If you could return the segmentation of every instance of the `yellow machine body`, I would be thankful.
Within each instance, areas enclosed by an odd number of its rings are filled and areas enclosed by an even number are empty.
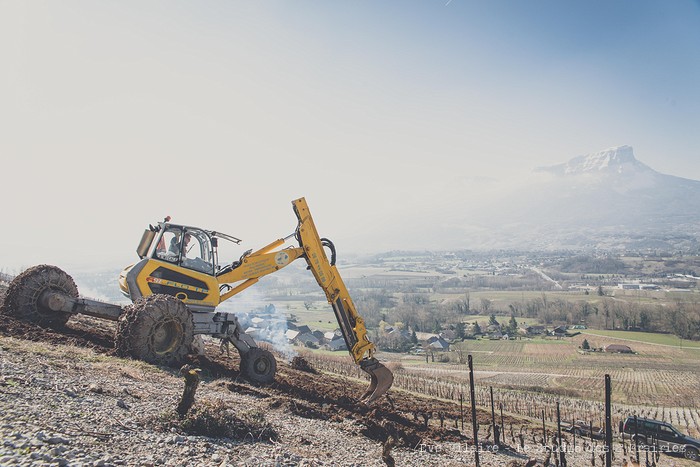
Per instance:
[[[305,259],[316,280],[332,306],[349,351],[356,363],[372,360],[376,349],[367,337],[367,330],[333,261],[329,261],[323,246],[331,248],[335,257],[335,249],[330,241],[320,238],[305,199],[301,198],[292,202],[298,223],[294,236],[299,246],[282,248],[289,237],[276,240],[260,249],[243,255],[239,260],[225,266],[217,265],[216,239],[224,234],[191,227],[160,222],[157,228],[150,227],[157,235],[146,236],[152,243],[147,253],[142,241],[139,246],[139,255],[143,254],[142,261],[126,268],[122,273],[119,281],[122,292],[134,299],[160,292],[177,297],[194,310],[213,310],[222,302],[240,293],[257,282],[262,277],[276,272],[300,258]],[[198,265],[199,271],[187,266],[185,257],[169,258],[159,252],[156,244],[163,243],[163,233],[175,229],[185,234],[189,232],[210,243],[212,250],[203,255],[214,260],[212,264]]]

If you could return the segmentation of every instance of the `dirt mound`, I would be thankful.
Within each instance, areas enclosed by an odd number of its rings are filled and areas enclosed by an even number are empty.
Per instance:
[[[306,359],[300,356],[297,356],[292,359],[290,366],[294,369],[314,374],[317,374],[317,372]]]
[[[91,348],[100,353],[109,353],[113,352],[114,329],[110,330],[104,323],[94,323],[94,321],[103,321],[85,317],[74,317],[64,325],[56,325],[52,327],[44,327],[31,323],[25,322],[11,316],[2,314],[0,321],[0,334],[7,336],[18,337],[32,341],[37,341]]]

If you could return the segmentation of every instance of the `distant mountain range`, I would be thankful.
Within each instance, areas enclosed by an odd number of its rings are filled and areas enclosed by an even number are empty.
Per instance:
[[[480,208],[454,220],[450,227],[441,229],[445,243],[466,248],[569,249],[579,250],[602,249],[667,250],[696,251],[700,250],[700,182],[659,173],[636,159],[631,146],[621,146],[574,158],[565,163],[536,169],[527,183],[514,191],[481,204]]]

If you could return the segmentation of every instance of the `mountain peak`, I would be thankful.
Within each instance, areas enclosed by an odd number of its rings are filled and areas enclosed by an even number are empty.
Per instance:
[[[619,174],[651,170],[645,165],[636,159],[631,146],[623,145],[609,148],[590,154],[575,157],[563,164],[539,168],[538,170],[559,175],[575,175],[589,173],[615,173]]]

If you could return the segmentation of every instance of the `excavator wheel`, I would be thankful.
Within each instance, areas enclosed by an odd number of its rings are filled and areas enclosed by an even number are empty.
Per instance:
[[[252,382],[260,384],[271,384],[274,380],[276,369],[276,361],[274,355],[265,349],[254,347],[244,354],[241,355],[241,362],[240,369],[242,375]]]
[[[59,291],[72,297],[78,297],[78,289],[71,276],[55,266],[47,265],[38,265],[24,271],[13,279],[9,286],[3,305],[0,309],[1,313],[13,316],[22,320],[55,327],[64,325],[70,317],[69,313],[51,311],[42,306],[39,299],[43,292],[48,290]]]
[[[168,295],[157,294],[138,299],[135,303],[126,307],[119,319],[115,340],[115,346],[119,355],[139,359],[150,363],[166,365],[177,365],[182,363],[184,359],[191,351],[194,338],[194,326],[192,316],[186,305],[178,299]]]

